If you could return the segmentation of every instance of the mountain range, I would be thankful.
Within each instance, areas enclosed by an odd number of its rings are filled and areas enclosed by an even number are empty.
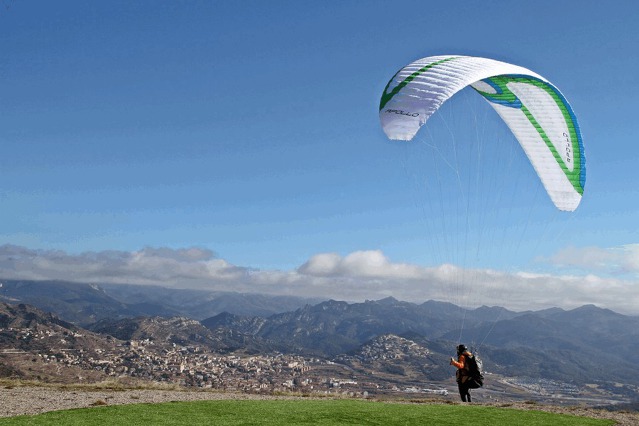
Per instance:
[[[401,357],[403,364],[386,362],[386,368],[402,369],[409,365],[422,371],[428,379],[439,380],[450,375],[448,361],[459,341],[478,351],[487,372],[506,377],[526,377],[611,388],[628,385],[630,394],[639,388],[639,374],[634,357],[639,351],[639,317],[626,316],[590,305],[567,311],[557,308],[538,311],[515,312],[499,307],[483,307],[467,310],[448,303],[430,301],[419,304],[399,301],[392,298],[356,303],[332,300],[317,302],[303,299],[227,293],[221,294],[191,290],[175,290],[142,286],[109,286],[53,282],[5,281],[0,289],[0,300],[11,303],[28,303],[56,315],[74,327],[85,327],[96,335],[109,335],[121,340],[153,339],[180,345],[197,344],[218,352],[266,353],[271,352],[293,353],[341,360],[359,369],[372,347],[385,346],[379,339],[399,345],[406,340],[426,349],[406,352]],[[395,340],[383,336],[395,336]]]
[[[103,319],[117,319],[140,316],[183,316],[195,319],[203,319],[224,312],[230,312],[240,315],[267,316],[296,309],[310,303],[319,303],[321,299],[263,295],[183,289],[171,289],[159,286],[145,285],[95,284],[55,281],[11,280],[0,280],[0,301],[11,303],[23,303],[37,307],[45,311],[54,312],[62,319],[81,326],[92,324]]]
[[[203,320],[202,324],[213,330],[223,329],[232,330],[274,343],[281,350],[304,352],[332,357],[342,354],[352,353],[377,336],[389,334],[405,337],[424,344],[442,354],[454,354],[454,346],[461,336],[466,344],[479,350],[489,371],[509,376],[519,375],[582,383],[611,379],[639,384],[639,375],[634,357],[639,350],[639,318],[626,316],[590,305],[568,311],[558,309],[519,313],[497,308],[484,307],[467,311],[449,304],[430,301],[419,305],[389,298],[383,300],[349,304],[345,302],[329,301],[314,305],[309,305],[291,312],[276,314],[264,319],[235,316],[225,313]]]

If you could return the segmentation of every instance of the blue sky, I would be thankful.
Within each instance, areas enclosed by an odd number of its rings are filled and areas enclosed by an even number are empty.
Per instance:
[[[535,284],[522,282],[520,309],[533,298],[539,306],[593,303],[636,314],[639,303],[639,202],[635,165],[639,157],[638,134],[633,103],[639,96],[636,79],[639,7],[632,2],[548,1],[529,3],[467,1],[453,6],[440,2],[408,1],[273,2],[37,1],[4,0],[0,9],[0,247],[0,273],[5,278],[47,278],[126,282],[157,282],[175,286],[274,292],[356,299],[388,295],[417,300],[438,296],[424,290],[424,281],[433,280],[447,262],[472,272],[478,284],[486,273],[504,274],[503,284],[534,275]],[[377,109],[386,82],[399,68],[416,59],[438,54],[463,54],[489,57],[525,66],[554,82],[572,104],[581,125],[587,156],[586,193],[578,211],[570,217],[550,211],[544,197],[514,197],[485,217],[484,230],[505,227],[516,242],[503,245],[503,237],[483,240],[477,261],[462,254],[447,258],[441,252],[458,249],[465,243],[434,242],[433,234],[444,221],[426,213],[442,205],[413,182],[433,177],[419,167],[422,156],[387,140],[380,128]],[[446,125],[466,131],[465,117],[481,117],[484,132],[494,132],[507,143],[508,136],[488,105],[474,104],[464,113],[467,97],[461,94],[430,126],[434,136]],[[539,191],[534,177],[521,162],[521,193]],[[573,282],[549,300],[530,292]],[[581,296],[568,303],[565,298],[576,292]],[[496,168],[486,159],[486,171]]]

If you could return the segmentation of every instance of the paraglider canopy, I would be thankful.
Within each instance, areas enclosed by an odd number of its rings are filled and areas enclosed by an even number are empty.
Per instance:
[[[585,159],[582,139],[575,115],[567,100],[556,87],[543,77],[523,67],[486,58],[448,55],[423,58],[408,65],[396,73],[387,84],[380,101],[379,113],[382,127],[387,136],[393,140],[411,140],[426,122],[446,100],[465,87],[470,86],[486,99],[512,131],[528,157],[552,201],[559,210],[574,211],[581,201],[585,183]]]

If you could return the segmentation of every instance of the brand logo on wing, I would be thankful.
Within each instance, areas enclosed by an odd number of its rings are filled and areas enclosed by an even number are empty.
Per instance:
[[[387,113],[402,115],[412,117],[418,117],[419,115],[419,113],[414,112],[410,112],[401,110],[393,109],[388,109],[384,112]]]

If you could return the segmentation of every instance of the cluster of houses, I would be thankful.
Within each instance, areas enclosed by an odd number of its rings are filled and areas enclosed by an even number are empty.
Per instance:
[[[0,329],[9,334],[14,342],[29,342],[25,344],[7,345],[7,338],[0,348],[0,357],[20,354],[39,359],[43,364],[54,364],[60,367],[68,366],[99,373],[106,378],[120,378],[125,377],[190,387],[219,389],[249,392],[266,392],[334,393],[366,397],[372,391],[382,391],[385,385],[366,381],[358,381],[346,367],[327,360],[280,353],[246,356],[216,354],[201,346],[181,346],[176,344],[156,343],[150,339],[124,342],[109,338],[110,345],[88,343],[82,340],[84,336],[78,333],[68,332],[61,333],[53,329]]]
[[[398,392],[422,392],[426,390],[410,388],[404,389],[396,384],[364,377],[357,378],[349,367],[329,360],[282,353],[247,356],[213,353],[206,347],[200,346],[159,343],[149,339],[123,342],[108,336],[105,340],[95,341],[77,332],[36,327],[34,328],[6,329],[0,330],[8,338],[0,346],[0,356],[21,355],[37,359],[44,364],[55,365],[57,369],[65,366],[95,373],[104,378],[130,378],[196,388],[220,389],[234,391],[271,393],[286,392],[339,394],[364,397],[377,393]],[[398,358],[411,346],[408,341],[397,342],[389,338],[382,338],[373,344],[367,357],[379,358],[381,352],[390,351],[392,358]],[[396,351],[391,350],[393,345],[397,346]]]
[[[541,395],[579,395],[582,391],[580,388],[572,384],[547,379],[543,379],[523,377],[511,377],[507,378],[503,378],[501,381],[515,387],[521,388],[531,393]]]

